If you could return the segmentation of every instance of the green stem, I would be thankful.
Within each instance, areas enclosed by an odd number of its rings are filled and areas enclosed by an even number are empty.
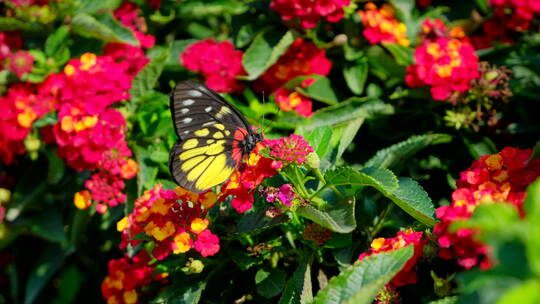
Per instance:
[[[390,212],[393,208],[394,204],[393,203],[389,203],[385,209],[381,213],[377,222],[373,227],[370,232],[372,236],[374,236],[382,229],[382,225],[386,217]]]

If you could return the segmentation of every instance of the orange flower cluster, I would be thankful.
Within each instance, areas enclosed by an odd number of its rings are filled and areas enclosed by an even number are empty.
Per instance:
[[[155,244],[152,253],[156,259],[161,260],[173,253],[178,254],[194,249],[204,257],[213,255],[219,251],[219,238],[208,229],[209,221],[204,218],[208,210],[215,204],[217,197],[213,192],[207,192],[200,194],[193,193],[178,187],[173,190],[165,190],[159,185],[153,189],[145,192],[143,196],[136,200],[133,212],[117,223],[117,230],[122,232],[122,240],[120,246],[124,250],[130,243],[133,247],[142,241],[136,235],[145,235],[151,238]]]
[[[397,43],[404,46],[410,45],[410,41],[407,39],[406,32],[406,25],[395,19],[394,10],[390,4],[383,4],[379,10],[374,3],[370,2],[365,5],[365,11],[359,11],[358,13],[362,21],[364,28],[363,35],[371,44],[384,43]]]

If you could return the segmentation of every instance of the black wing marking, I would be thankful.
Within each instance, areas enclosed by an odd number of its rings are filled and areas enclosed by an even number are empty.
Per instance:
[[[242,127],[251,133],[251,129],[240,112],[232,105],[215,92],[203,85],[192,81],[184,81],[177,84],[174,90],[171,94],[170,103],[171,112],[175,129],[177,134],[182,140],[192,136],[193,131],[214,124],[222,124],[230,130],[234,130],[238,127]],[[231,110],[224,113],[220,113],[223,108]]]

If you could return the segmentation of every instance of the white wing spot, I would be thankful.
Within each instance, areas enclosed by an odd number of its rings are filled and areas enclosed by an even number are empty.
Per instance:
[[[205,123],[201,126],[210,126],[215,124],[215,122],[214,121],[210,121]]]
[[[213,109],[211,108],[213,107],[209,106],[205,108],[205,112],[209,112]]]
[[[194,102],[194,100],[192,99],[187,99],[183,101],[182,104],[186,106],[192,105]]]
[[[183,114],[185,114],[189,112],[189,109],[187,108],[184,108],[180,109],[180,112]]]
[[[187,92],[187,96],[188,95],[192,97],[198,97],[202,96],[202,93],[200,91],[196,90],[190,90]]]
[[[181,133],[185,134],[188,134],[189,132],[189,130],[184,131]]]
[[[192,118],[188,117],[186,118],[185,118],[181,121],[186,124],[191,122],[192,120]]]

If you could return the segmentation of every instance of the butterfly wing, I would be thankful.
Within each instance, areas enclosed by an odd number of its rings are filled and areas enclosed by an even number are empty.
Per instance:
[[[200,84],[185,80],[177,85],[171,96],[171,110],[176,133],[181,139],[174,146],[170,154],[169,166],[174,179],[182,187],[194,192],[200,192],[225,182],[234,171],[242,157],[242,150],[239,144],[243,139],[252,134],[242,115],[231,105],[215,92]]]

